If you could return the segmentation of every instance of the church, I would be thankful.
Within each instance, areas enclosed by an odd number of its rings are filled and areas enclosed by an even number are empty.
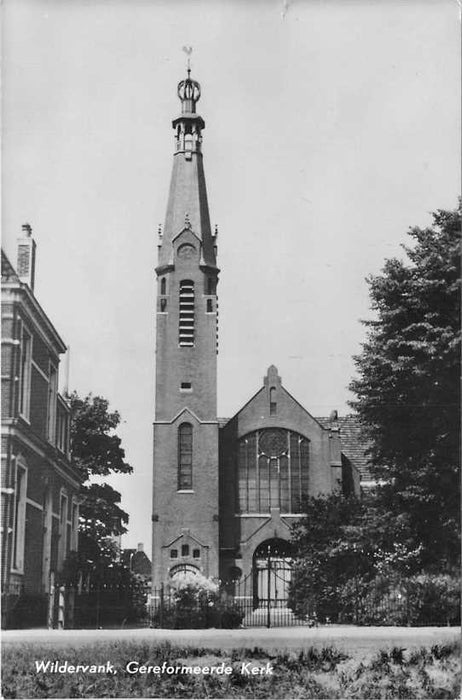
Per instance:
[[[196,109],[202,91],[198,82],[191,79],[189,67],[187,78],[177,85],[182,112],[172,122],[174,133],[173,167],[164,226],[159,235],[157,274],[156,384],[155,397],[153,497],[153,587],[166,584],[182,572],[199,573],[226,583],[249,580],[254,599],[266,589],[265,567],[272,564],[281,571],[282,589],[274,595],[284,597],[290,575],[290,542],[292,525],[302,516],[301,503],[304,497],[338,492],[359,494],[362,481],[368,476],[366,459],[359,438],[359,427],[354,416],[339,417],[334,409],[329,417],[314,417],[284,387],[276,366],[269,366],[259,389],[231,419],[217,417],[218,294],[217,233],[211,229],[202,151],[202,133],[206,124]]]

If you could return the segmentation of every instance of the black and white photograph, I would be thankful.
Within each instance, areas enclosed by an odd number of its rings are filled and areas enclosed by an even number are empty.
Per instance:
[[[461,118],[460,3],[450,0],[2,0],[2,483],[1,542],[2,698],[458,698],[461,692],[460,581]]]

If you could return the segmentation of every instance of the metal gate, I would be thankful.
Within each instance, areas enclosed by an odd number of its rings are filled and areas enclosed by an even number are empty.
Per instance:
[[[290,555],[290,544],[281,539],[272,539],[264,542],[258,546],[254,553],[252,570],[247,576],[234,582],[233,595],[235,604],[242,609],[244,626],[257,626],[276,627],[302,625],[309,625],[306,617],[301,618],[296,616],[290,607],[289,592],[292,573],[292,559]]]

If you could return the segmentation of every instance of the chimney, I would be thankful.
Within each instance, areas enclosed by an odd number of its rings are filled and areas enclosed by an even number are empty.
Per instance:
[[[34,291],[35,275],[35,263],[36,245],[34,240],[32,237],[32,228],[28,223],[22,224],[22,235],[18,237],[17,260],[17,273],[20,281],[28,285],[32,291]]]
[[[143,552],[144,548],[144,544],[142,543],[138,543],[137,547],[137,551],[139,552]]]

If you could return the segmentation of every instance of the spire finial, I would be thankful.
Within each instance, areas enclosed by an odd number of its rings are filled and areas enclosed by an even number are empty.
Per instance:
[[[187,66],[188,80],[190,77],[191,69],[190,60],[190,56],[193,50],[194,49],[190,46],[183,46],[182,50],[186,53],[188,57],[187,62]]]

